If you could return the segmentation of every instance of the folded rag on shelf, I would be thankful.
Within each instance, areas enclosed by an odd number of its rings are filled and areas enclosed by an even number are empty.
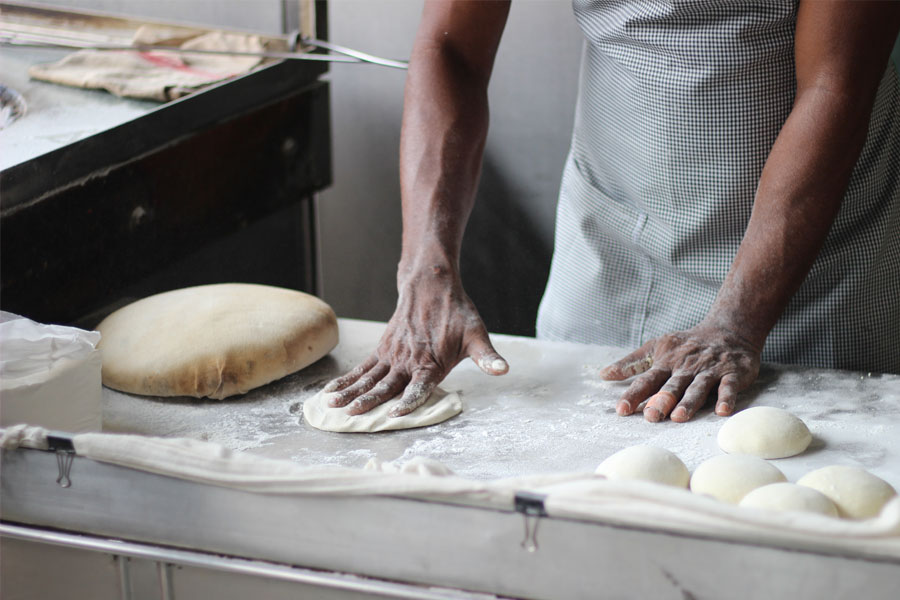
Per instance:
[[[90,89],[103,89],[119,96],[152,100],[167,101],[179,98],[211,84],[248,72],[262,63],[265,59],[255,56],[195,54],[160,50],[140,51],[80,50],[56,62],[32,66],[28,73],[33,78],[54,83]],[[206,33],[196,31],[197,35],[185,39],[183,34],[174,37],[165,27],[143,26],[136,33],[132,42],[137,45],[160,45],[187,50],[209,50],[259,53],[271,48],[257,35],[237,34],[218,31]]]

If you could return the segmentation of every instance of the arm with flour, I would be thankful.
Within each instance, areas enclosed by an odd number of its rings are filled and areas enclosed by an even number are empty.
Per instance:
[[[329,383],[324,390],[331,395],[330,406],[347,406],[350,414],[362,414],[403,392],[401,403],[391,416],[405,415],[420,406],[449,371],[468,356],[488,375],[501,375],[508,371],[507,363],[493,348],[482,320],[462,286],[459,269],[459,254],[464,229],[474,202],[488,126],[487,89],[492,67],[509,9],[509,2],[427,1],[412,52],[406,84],[400,150],[400,171],[403,223],[402,255],[398,268],[398,305],[373,355],[349,373]]]

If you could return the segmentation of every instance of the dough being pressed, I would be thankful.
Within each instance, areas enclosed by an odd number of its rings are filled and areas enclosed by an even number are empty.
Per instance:
[[[768,484],[751,491],[738,504],[743,507],[757,508],[766,510],[781,511],[808,512],[821,514],[833,517],[838,517],[838,511],[833,502],[825,495],[811,488],[787,482]]]
[[[400,402],[400,398],[392,399],[363,414],[352,416],[347,413],[346,407],[329,407],[328,402],[330,395],[320,392],[303,403],[304,418],[308,424],[318,429],[335,432],[362,433],[415,428],[438,424],[462,413],[462,403],[458,393],[449,393],[437,387],[426,402],[411,413],[397,417],[387,416],[391,409]]]
[[[694,493],[708,495],[726,503],[737,504],[752,490],[769,484],[786,481],[784,474],[776,467],[757,457],[748,455],[720,455],[704,461],[695,470],[690,482],[690,488]]]
[[[747,454],[766,459],[784,458],[799,454],[806,450],[812,439],[810,431],[802,420],[785,410],[773,407],[760,406],[746,409],[729,418],[719,431],[717,439],[720,448],[730,454]]]
[[[853,519],[863,519],[878,516],[887,502],[898,494],[892,486],[880,478],[859,467],[833,465],[811,471],[798,480],[797,484],[817,490],[829,498],[836,506],[841,517]]]
[[[306,367],[328,353],[338,342],[337,320],[333,310],[318,298],[301,292],[275,287],[250,284],[218,284],[175,290],[139,300],[112,313],[97,326],[102,336],[98,346],[102,351],[102,383],[114,389],[140,395],[205,397],[220,399],[243,393]]]
[[[596,473],[606,476],[609,480],[644,480],[683,488],[687,487],[690,476],[688,469],[676,455],[665,449],[652,446],[638,445],[623,449],[604,460],[596,469]]]

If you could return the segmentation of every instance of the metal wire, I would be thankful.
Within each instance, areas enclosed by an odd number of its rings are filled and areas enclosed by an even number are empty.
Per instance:
[[[132,51],[147,52],[154,51],[190,54],[245,56],[286,60],[299,60],[344,63],[367,63],[405,70],[408,66],[407,62],[383,58],[335,44],[310,38],[299,38],[302,44],[327,50],[338,54],[314,54],[302,52],[284,52],[270,51],[254,52],[200,49],[186,49],[144,44],[98,44],[65,36],[58,36],[54,34],[37,34],[0,29],[0,45],[11,47],[51,48],[105,51]],[[297,35],[293,39],[296,46]]]

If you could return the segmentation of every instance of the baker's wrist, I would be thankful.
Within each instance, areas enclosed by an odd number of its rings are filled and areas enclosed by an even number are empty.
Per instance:
[[[398,265],[397,282],[399,290],[411,285],[419,286],[423,285],[452,286],[458,284],[460,279],[458,261],[450,260],[445,254],[437,253],[430,253],[417,256],[409,260],[402,259]]]
[[[714,306],[699,325],[726,331],[748,346],[753,348],[761,353],[772,326],[739,310],[729,310]]]

